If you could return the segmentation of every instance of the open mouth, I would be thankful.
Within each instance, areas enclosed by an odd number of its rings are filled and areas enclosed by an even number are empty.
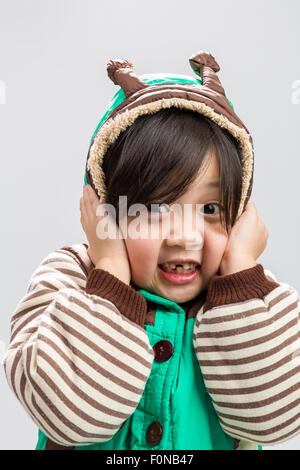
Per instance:
[[[190,274],[200,269],[200,264],[194,264],[188,267],[185,267],[181,264],[176,264],[176,267],[167,267],[161,264],[158,265],[161,270],[167,273],[171,273],[184,274]]]
[[[182,265],[178,265],[174,268],[163,266],[160,264],[157,266],[162,278],[172,284],[182,284],[189,283],[195,280],[198,276],[200,271],[201,265],[197,264],[192,266],[188,269],[185,269]]]

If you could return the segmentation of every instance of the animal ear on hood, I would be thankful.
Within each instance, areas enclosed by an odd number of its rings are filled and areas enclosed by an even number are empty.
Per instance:
[[[219,65],[211,54],[204,51],[201,51],[194,54],[189,58],[189,62],[191,67],[195,73],[201,77],[203,85],[204,86],[221,94],[226,97],[225,92],[218,77],[216,73],[221,69]]]
[[[120,59],[110,60],[107,65],[107,72],[109,77],[115,85],[119,85],[122,89],[124,93],[127,98],[134,93],[140,90],[147,88],[149,85],[145,84],[134,72],[132,63],[126,60]]]

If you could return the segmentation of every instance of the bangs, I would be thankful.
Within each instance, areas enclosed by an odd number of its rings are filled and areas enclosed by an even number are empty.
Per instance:
[[[220,202],[224,210],[220,214],[221,222],[228,231],[233,223],[238,210],[241,193],[242,172],[238,144],[228,131],[222,129],[207,117],[192,111],[171,107],[159,111],[153,114],[139,116],[130,127],[121,132],[117,139],[106,152],[103,161],[103,167],[107,189],[107,195],[106,202],[113,205],[119,217],[119,195],[127,196],[127,206],[137,203],[143,204],[149,207],[154,203],[165,203],[170,204],[182,196],[197,177],[200,169],[204,169],[207,154],[215,151],[219,163],[220,173]]]

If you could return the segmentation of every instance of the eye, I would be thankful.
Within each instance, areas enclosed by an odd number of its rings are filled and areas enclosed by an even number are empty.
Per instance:
[[[220,213],[220,204],[216,203],[207,203],[209,204],[204,204],[202,208],[199,210],[203,213],[207,215],[216,215]]]

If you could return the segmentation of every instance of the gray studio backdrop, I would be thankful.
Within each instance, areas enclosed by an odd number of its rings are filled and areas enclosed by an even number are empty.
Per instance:
[[[10,318],[18,302],[25,293],[30,277],[43,258],[53,250],[69,244],[86,242],[80,222],[79,200],[81,196],[85,162],[91,136],[105,107],[117,89],[106,75],[106,63],[113,58],[124,58],[133,62],[135,73],[167,72],[193,75],[187,57],[199,50],[208,50],[215,56],[221,67],[219,75],[230,100],[252,134],[255,146],[255,180],[252,197],[270,232],[268,246],[259,261],[282,281],[289,283],[300,292],[299,242],[300,236],[299,211],[300,192],[299,185],[300,62],[299,1],[258,0],[196,1],[153,0],[149,3],[140,1],[60,0],[0,0],[0,93],[1,217],[1,245],[2,275],[0,343],[1,358],[8,345],[10,333]],[[37,428],[9,389],[1,365],[0,370],[0,443],[1,449],[33,449],[37,441]],[[300,436],[268,449],[300,449]]]

